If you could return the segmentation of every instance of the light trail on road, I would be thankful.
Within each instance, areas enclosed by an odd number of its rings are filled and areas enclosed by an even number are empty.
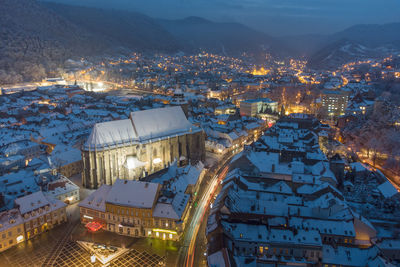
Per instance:
[[[198,232],[210,202],[221,180],[225,178],[228,170],[228,165],[219,174],[214,176],[212,180],[208,185],[207,189],[198,203],[198,207],[196,210],[192,220],[187,234],[185,237],[185,244],[189,243],[188,245],[188,249],[185,262],[185,266],[193,266],[195,254],[195,245]]]

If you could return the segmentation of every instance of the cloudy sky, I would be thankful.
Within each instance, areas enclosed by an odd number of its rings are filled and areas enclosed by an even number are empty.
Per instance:
[[[67,3],[103,7],[112,7],[118,9],[129,9],[142,12],[153,17],[175,19],[190,16],[198,16],[217,21],[232,21],[239,22],[273,35],[281,35],[313,33],[331,33],[356,24],[366,24],[377,23],[400,22],[400,0],[46,0]]]

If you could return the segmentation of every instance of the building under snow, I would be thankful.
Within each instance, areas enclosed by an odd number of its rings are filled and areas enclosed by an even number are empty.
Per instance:
[[[135,180],[165,168],[175,161],[182,165],[186,164],[190,161],[204,160],[205,154],[204,133],[202,129],[193,125],[187,119],[180,106],[161,108],[132,112],[129,119],[98,123],[94,127],[90,136],[82,148],[83,171],[82,178],[84,186],[88,188],[97,188],[103,184],[112,185],[117,178]]]

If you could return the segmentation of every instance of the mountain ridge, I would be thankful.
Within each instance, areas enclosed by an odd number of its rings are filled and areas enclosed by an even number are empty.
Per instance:
[[[173,52],[179,50],[179,45],[171,34],[158,25],[154,19],[141,13],[124,11],[109,9],[105,9],[58,4],[44,1],[44,5],[72,23],[79,26],[85,30],[99,36],[110,40],[114,44],[134,50],[148,51],[155,50],[163,52]]]
[[[296,44],[293,46],[288,45],[295,52],[294,56],[303,56],[309,61],[308,66],[314,68],[332,68],[349,61],[377,57],[383,57],[400,51],[400,23],[373,24],[360,24],[349,27],[341,31],[328,35],[310,35],[286,36],[280,40],[287,44]],[[344,49],[346,45],[349,45],[348,50]],[[331,53],[333,55],[328,58]]]
[[[281,55],[286,53],[285,48],[278,40],[264,33],[253,29],[243,24],[232,22],[215,22],[199,17],[193,16],[174,20],[162,19],[158,19],[159,24],[163,26],[168,31],[179,40],[187,50],[196,49],[205,49],[214,52],[232,54],[243,52],[263,52],[267,51],[277,55]]]
[[[267,53],[280,57],[303,57],[310,61],[309,67],[341,64],[343,61],[366,57],[361,48],[364,45],[370,55],[377,56],[400,50],[400,23],[374,24],[355,25],[330,35],[302,35],[277,38],[235,22],[216,22],[200,17],[192,16],[176,20],[158,19],[136,12],[59,4],[51,2],[39,2],[35,0],[0,0],[0,71],[0,84],[36,80],[47,75],[57,75],[57,70],[67,58],[92,56],[108,54],[114,55],[133,51],[174,53],[180,51],[194,52],[202,49],[212,52],[235,55],[245,52],[254,53],[261,61]],[[348,44],[342,42],[347,39]]]

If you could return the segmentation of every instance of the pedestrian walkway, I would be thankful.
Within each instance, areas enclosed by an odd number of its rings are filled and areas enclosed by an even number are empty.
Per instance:
[[[59,254],[68,240],[70,240],[72,231],[76,227],[77,223],[73,223],[75,224],[68,224],[67,228],[66,228],[63,236],[60,236],[60,238],[56,245],[55,245],[46,259],[42,265],[44,267],[50,266],[54,266],[54,264]]]
[[[91,261],[91,255],[85,250],[78,245],[75,241],[69,240],[65,245],[56,259],[53,266],[56,267],[85,267],[87,266],[100,267],[101,263],[97,262],[93,263]],[[135,249],[131,249],[128,253],[121,256],[113,261],[111,261],[109,266],[122,267],[132,266],[143,267],[151,267],[160,266],[158,267],[166,266],[166,260],[165,256],[160,256],[156,254],[151,254],[146,251],[140,251]]]
[[[41,234],[31,239],[21,243],[14,247],[0,253],[0,266],[24,267],[28,266],[33,267],[38,267],[42,266],[44,262],[49,256],[52,250],[56,245],[59,240],[59,237],[62,236],[65,231],[65,225],[60,225],[47,232]]]

